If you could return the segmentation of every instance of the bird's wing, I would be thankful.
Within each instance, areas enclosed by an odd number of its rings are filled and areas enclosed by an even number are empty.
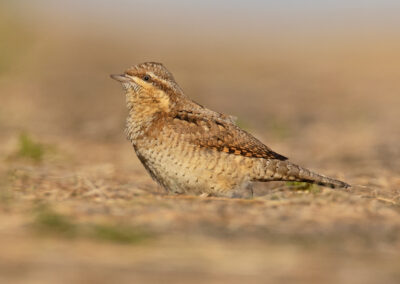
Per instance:
[[[235,155],[240,155],[248,157],[271,159],[286,160],[287,158],[273,151],[249,133],[241,129],[232,122],[231,118],[225,115],[217,113],[207,109],[203,109],[200,113],[195,109],[189,110],[180,110],[175,112],[173,118],[170,123],[172,128],[177,132],[183,134],[184,139],[193,144],[206,148],[213,149]],[[204,111],[209,112],[208,115],[204,115]]]

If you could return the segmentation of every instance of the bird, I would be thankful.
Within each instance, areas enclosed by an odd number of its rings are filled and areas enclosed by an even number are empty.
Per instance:
[[[167,194],[178,195],[182,194],[189,195],[224,197],[234,197],[239,191],[252,191],[252,185],[256,182],[281,181],[291,181],[304,182],[334,188],[349,188],[350,184],[317,173],[293,163],[286,157],[275,152],[252,135],[236,125],[234,117],[208,109],[189,98],[175,80],[174,76],[162,63],[152,62],[146,62],[129,67],[124,73],[110,75],[112,79],[121,83],[125,92],[128,115],[126,121],[125,134],[131,143],[138,158],[152,178],[166,190]]]

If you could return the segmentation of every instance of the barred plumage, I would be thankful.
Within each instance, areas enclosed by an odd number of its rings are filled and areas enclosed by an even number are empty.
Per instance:
[[[290,162],[287,158],[273,151],[253,136],[236,125],[232,117],[208,109],[189,99],[175,81],[173,76],[161,63],[149,62],[130,67],[123,75],[112,75],[112,78],[122,83],[126,93],[127,106],[129,110],[126,126],[126,133],[133,146],[138,157],[152,177],[169,192],[174,193],[205,194],[231,196],[240,188],[247,187],[251,182],[279,180],[309,182],[331,187],[350,187],[346,183],[314,173]]]

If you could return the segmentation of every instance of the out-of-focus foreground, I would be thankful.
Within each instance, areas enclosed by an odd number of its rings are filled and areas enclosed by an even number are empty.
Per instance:
[[[390,5],[384,0],[388,15],[376,3],[376,13],[370,16],[362,3],[342,17],[341,10],[330,7],[321,11],[304,8],[301,12],[290,6],[267,12],[274,5],[252,0],[253,8],[205,4],[191,6],[181,1],[161,2],[89,1],[72,1],[61,8],[59,1],[35,1],[0,5],[0,283],[160,283],[264,283],[269,280],[273,283],[394,283],[400,282],[400,82],[400,40],[397,20],[390,18]],[[170,69],[185,92],[196,101],[212,109],[237,116],[239,125],[252,132],[274,150],[313,170],[342,179],[354,185],[351,191],[334,190],[289,183],[257,184],[255,199],[248,200],[201,199],[165,196],[143,169],[123,134],[126,111],[123,91],[108,75],[144,61],[161,61]]]

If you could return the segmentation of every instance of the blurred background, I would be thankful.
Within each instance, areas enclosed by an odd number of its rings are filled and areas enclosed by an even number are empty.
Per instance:
[[[158,191],[137,160],[123,134],[126,113],[125,100],[121,87],[108,75],[121,72],[130,66],[147,61],[162,62],[173,74],[188,96],[213,110],[237,116],[239,125],[253,133],[273,149],[299,163],[357,185],[370,186],[373,190],[363,188],[355,193],[381,196],[398,206],[400,195],[400,130],[400,2],[391,0],[316,1],[312,0],[263,1],[259,0],[235,1],[183,1],[73,0],[69,1],[29,0],[0,1],[0,156],[2,160],[0,168],[6,178],[12,175],[12,182],[7,182],[7,202],[22,202],[22,208],[32,208],[20,200],[56,202],[63,208],[68,204],[67,216],[77,215],[75,206],[97,205],[98,200],[79,193],[77,180],[63,180],[64,184],[50,182],[49,176],[83,176],[95,183],[101,180],[103,188],[96,186],[95,198],[112,198],[100,190],[115,192],[116,188],[125,193],[137,187],[141,194]],[[371,205],[362,203],[359,207],[359,220],[349,213],[347,220],[350,224],[340,236],[352,236],[353,220],[366,222],[353,241],[363,234],[368,239],[380,238],[393,240],[398,247],[398,225],[390,223],[395,213],[388,213],[386,225],[396,231],[380,237],[367,235],[371,232],[369,214],[383,216],[379,206],[371,213]],[[27,209],[7,209],[4,219],[15,221],[3,223],[1,232],[6,232],[13,240],[29,221]],[[358,274],[354,275],[343,267],[339,279],[362,283],[379,279],[368,274],[361,255],[355,254]],[[208,280],[222,281],[230,278],[236,266],[211,269],[204,263],[204,270],[195,270],[199,263],[195,261],[189,270],[209,275]],[[292,215],[273,213],[276,222],[283,218],[298,224],[278,231],[287,237],[292,248],[291,237],[298,225],[316,221],[301,219],[294,210]],[[314,279],[300,269],[290,272],[269,267],[276,281],[301,277],[305,282]],[[302,255],[296,251],[281,250],[268,242],[276,256],[287,255],[282,264],[301,265]],[[137,222],[149,225],[151,231],[170,233],[168,229],[146,217]],[[337,225],[328,214],[324,220],[327,233],[337,232]],[[395,269],[390,265],[385,277],[389,281],[399,279]],[[315,252],[330,265],[341,259],[337,254],[329,261],[323,253]],[[182,229],[181,236],[187,234],[186,227],[171,217],[170,223]],[[223,263],[232,257],[225,260],[219,237],[215,241]],[[200,219],[196,231],[212,232]],[[257,276],[258,270],[244,267],[242,273]],[[3,266],[4,272],[23,263],[16,256],[14,266]],[[101,217],[116,222],[107,210],[100,213]],[[317,222],[310,235],[318,236],[321,224]],[[249,254],[247,258],[250,264],[262,259]],[[186,262],[192,255],[187,253],[176,261]],[[173,217],[186,215],[179,206]],[[328,269],[309,259],[315,269]],[[125,220],[134,218],[129,213],[118,214]],[[266,226],[272,221],[265,216],[260,226]],[[73,279],[101,281],[93,276]],[[37,272],[25,258],[27,270]],[[263,184],[260,194],[272,188]],[[222,220],[220,230],[230,230]],[[174,282],[182,278],[167,273]],[[141,267],[142,279],[150,279]],[[237,226],[246,232],[248,223]],[[84,192],[93,190],[83,182]],[[74,194],[62,195],[73,187]],[[123,199],[135,198],[121,193]],[[164,273],[162,266],[161,262],[155,265]],[[8,257],[15,257],[15,252],[9,251]],[[170,271],[186,270],[180,266]],[[249,250],[258,254],[256,246]],[[286,273],[293,276],[279,278]],[[323,273],[318,280],[326,280]],[[140,209],[134,214],[145,214]],[[208,211],[202,207],[193,210]],[[86,249],[94,245],[81,245]],[[399,261],[398,253],[392,257]],[[389,251],[395,249],[391,242]],[[19,280],[14,274],[7,275]]]
[[[260,132],[270,143],[295,141],[299,139],[335,139],[336,143],[343,143],[342,152],[333,154],[356,160],[391,156],[398,148],[399,111],[400,101],[398,79],[400,75],[400,20],[398,16],[400,5],[397,1],[246,1],[232,3],[227,1],[201,1],[187,3],[183,1],[36,1],[2,1],[0,24],[2,37],[0,47],[0,124],[2,136],[24,131],[40,135],[73,136],[99,141],[124,140],[122,132],[125,116],[124,98],[119,86],[108,77],[110,73],[121,72],[132,65],[147,61],[160,61],[171,70],[186,93],[195,100],[215,110],[237,116],[242,126]],[[281,147],[289,154],[295,155],[297,149]],[[363,151],[371,142],[374,148],[373,152]]]

